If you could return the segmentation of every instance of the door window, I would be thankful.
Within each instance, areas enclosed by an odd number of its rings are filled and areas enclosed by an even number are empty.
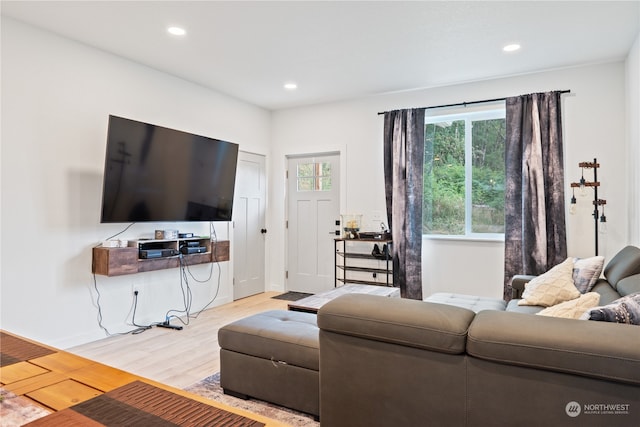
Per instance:
[[[331,179],[331,163],[324,162],[312,163],[302,163],[297,165],[297,191],[330,191],[332,186]]]

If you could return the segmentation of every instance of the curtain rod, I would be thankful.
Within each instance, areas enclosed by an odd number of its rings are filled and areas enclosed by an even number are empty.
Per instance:
[[[499,98],[483,100],[457,103],[441,105],[425,107],[422,107],[426,110],[429,109],[433,109],[450,107],[463,106],[465,107],[469,105],[484,103],[495,102],[500,101],[504,101],[508,98],[504,97],[505,98]],[[561,90],[560,93],[562,94],[572,92],[569,90]],[[387,112],[379,112],[378,115],[385,114]]]

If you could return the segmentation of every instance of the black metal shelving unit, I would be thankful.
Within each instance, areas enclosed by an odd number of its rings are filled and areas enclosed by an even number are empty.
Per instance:
[[[335,252],[335,288],[340,283],[346,284],[348,283],[394,287],[392,264],[392,240],[388,239],[354,239],[336,238],[334,242]],[[349,250],[348,245],[354,243],[369,243],[373,251],[374,244],[378,244],[381,251],[385,244],[388,250],[376,256],[371,253],[355,252]],[[371,273],[375,279],[377,275],[385,275],[385,281],[367,280],[354,278],[350,278],[348,273]],[[375,266],[355,266],[349,264],[349,260],[357,260],[378,261]],[[383,262],[384,267],[379,266],[379,262]],[[339,271],[343,271],[340,278]]]

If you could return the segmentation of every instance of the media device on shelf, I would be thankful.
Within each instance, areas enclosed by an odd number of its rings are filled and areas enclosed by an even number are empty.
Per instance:
[[[180,252],[183,254],[188,254],[205,253],[208,249],[204,246],[185,246],[181,247]]]
[[[238,154],[238,144],[111,115],[109,120],[104,172],[101,223],[208,221],[231,221]]]
[[[140,258],[145,259],[152,259],[156,258],[169,257],[174,256],[179,254],[178,250],[174,249],[148,249],[146,250],[139,250]]]

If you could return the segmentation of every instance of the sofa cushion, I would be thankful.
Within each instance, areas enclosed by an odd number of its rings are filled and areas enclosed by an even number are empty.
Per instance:
[[[423,300],[429,302],[453,305],[477,312],[484,310],[505,310],[506,306],[506,302],[502,299],[461,294],[449,293],[435,293]]]
[[[470,310],[453,306],[407,299],[393,298],[363,294],[345,294],[327,303],[318,311],[318,326],[324,331],[332,332],[374,340],[445,353],[460,354],[465,352],[467,330],[475,314]]]
[[[563,262],[555,266],[544,274],[536,277],[526,284],[521,300],[517,303],[520,305],[537,305],[547,307],[555,305],[562,302],[578,298],[580,294],[573,281],[573,269],[574,263],[573,258],[569,257]]]
[[[589,292],[573,300],[567,301],[544,309],[536,313],[538,315],[567,318],[578,319],[589,309],[597,306],[601,296],[595,292]]]
[[[585,313],[581,318],[590,320],[610,322],[631,324],[632,325],[640,325],[640,293],[635,293],[618,299],[610,304],[603,306],[594,308]]]
[[[636,274],[640,274],[640,248],[633,246],[627,246],[619,251],[608,263],[604,270],[604,275],[613,288],[617,289],[618,282],[626,277]]]
[[[584,258],[574,258],[573,276],[573,280],[576,287],[583,294],[591,291],[597,280],[600,276],[602,272],[604,264],[604,256],[594,256],[596,257]]]
[[[574,319],[566,319],[517,313],[487,310],[477,314],[469,329],[467,344],[467,352],[471,356],[495,362],[581,375],[635,384],[640,384],[640,346],[628,345],[638,339],[637,326],[599,322],[586,322]]]

